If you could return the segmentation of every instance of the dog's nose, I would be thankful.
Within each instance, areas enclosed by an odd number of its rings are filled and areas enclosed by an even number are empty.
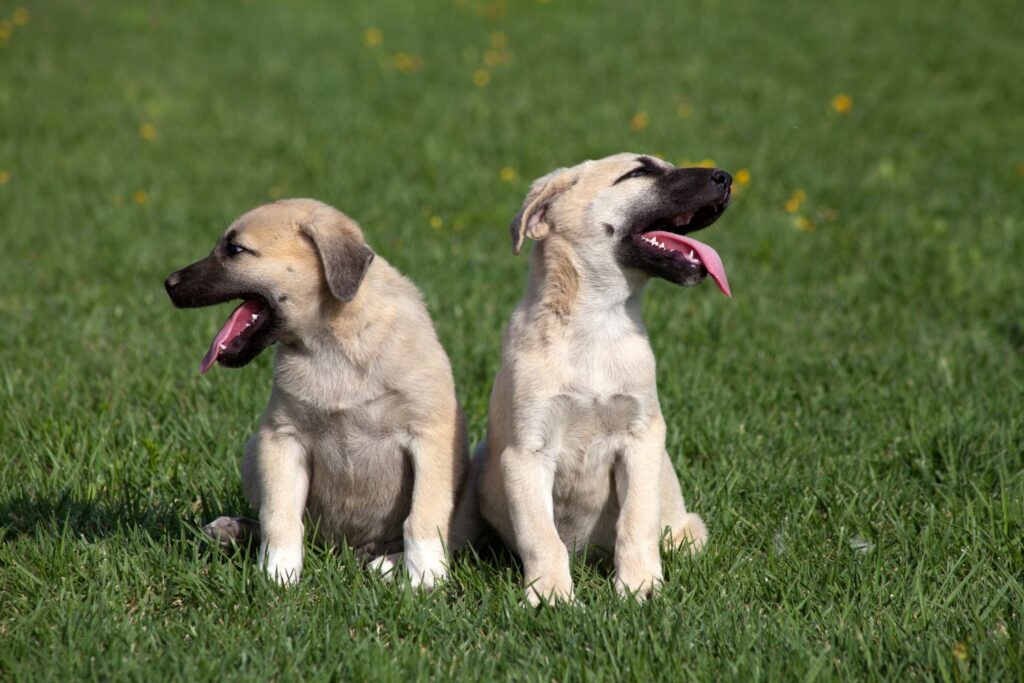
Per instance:
[[[173,289],[179,285],[181,281],[181,277],[180,272],[176,271],[168,276],[165,281],[165,289],[170,293],[172,289]]]
[[[711,175],[711,181],[716,184],[724,188],[730,187],[732,183],[732,176],[724,170],[716,169]]]

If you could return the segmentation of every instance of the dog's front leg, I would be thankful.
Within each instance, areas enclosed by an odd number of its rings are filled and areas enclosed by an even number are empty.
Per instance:
[[[659,588],[662,578],[661,562],[659,552],[660,518],[660,476],[664,448],[665,428],[663,420],[658,415],[645,431],[628,442],[615,465],[615,483],[620,505],[620,511],[616,526],[615,565],[615,583],[617,591],[623,595],[630,594],[641,601]]]
[[[464,469],[468,464],[456,445],[455,424],[414,439],[410,447],[414,480],[410,513],[403,526],[403,561],[413,586],[432,589],[436,582],[444,579],[447,575],[445,545],[450,541],[449,534],[455,502],[455,494]]]
[[[543,451],[508,448],[501,455],[501,468],[509,514],[513,527],[516,548],[523,564],[526,598],[530,604],[536,606],[542,601],[574,601],[573,586],[569,568],[568,550],[558,534],[553,515],[553,464],[546,462]]]
[[[300,578],[303,561],[303,517],[309,486],[309,461],[306,451],[293,434],[264,427],[250,442],[243,473],[245,487],[250,494],[251,502],[258,507],[261,539],[258,556],[259,565],[273,578],[283,585],[296,583]]]

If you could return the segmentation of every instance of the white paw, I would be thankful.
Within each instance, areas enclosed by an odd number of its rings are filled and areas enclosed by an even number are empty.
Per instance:
[[[694,512],[687,512],[679,523],[672,531],[672,545],[676,548],[686,548],[691,555],[695,555],[708,545],[708,528],[698,514]]]
[[[658,553],[657,544],[652,544],[643,552],[637,551],[629,552],[628,547],[618,547],[616,551],[615,574],[615,587],[619,595],[623,597],[631,597],[638,601],[643,601],[659,590],[663,579],[661,561]]]
[[[389,581],[395,576],[398,566],[402,561],[403,553],[399,552],[380,556],[370,560],[368,566],[373,570],[379,572],[384,580]]]
[[[537,578],[528,581],[525,590],[525,597],[528,604],[534,607],[540,606],[543,602],[550,605],[561,604],[577,604],[573,583],[567,566],[554,568],[547,573]]]
[[[650,571],[642,571],[632,574],[616,573],[615,586],[616,590],[621,597],[631,597],[640,603],[659,591],[662,581],[660,567],[656,570]]]
[[[447,577],[447,571],[443,546],[440,540],[418,540],[406,538],[405,542],[404,563],[413,587],[429,590],[433,588],[436,583]]]
[[[259,555],[259,563],[269,576],[282,585],[293,585],[299,581],[303,562],[303,550],[301,542],[299,544],[279,545],[270,545],[266,543],[261,544]]]

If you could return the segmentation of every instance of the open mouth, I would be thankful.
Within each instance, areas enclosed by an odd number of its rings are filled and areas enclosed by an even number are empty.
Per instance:
[[[273,319],[273,310],[259,297],[244,297],[244,302],[235,309],[216,335],[201,362],[200,373],[206,373],[216,361],[229,366],[243,364],[250,359],[250,345],[259,332],[267,327]]]
[[[632,234],[631,238],[635,244],[650,253],[671,258],[681,265],[692,267],[700,266],[704,268],[724,295],[732,297],[724,266],[718,253],[710,246],[688,236],[687,233],[702,229],[714,223],[723,213],[727,205],[728,196],[724,202],[708,204],[693,210],[658,219]]]

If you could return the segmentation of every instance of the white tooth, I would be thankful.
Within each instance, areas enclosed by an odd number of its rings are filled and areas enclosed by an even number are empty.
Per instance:
[[[226,346],[224,344],[220,344],[219,347],[222,350],[226,350]]]
[[[251,320],[254,321],[259,317],[258,314],[252,314],[251,316]]]

